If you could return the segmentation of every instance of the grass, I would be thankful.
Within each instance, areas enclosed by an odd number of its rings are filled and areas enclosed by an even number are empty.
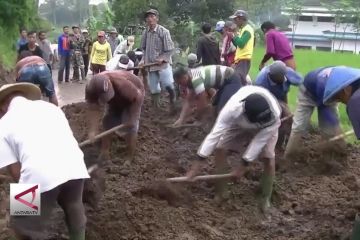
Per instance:
[[[297,67],[297,71],[301,73],[304,76],[309,72],[319,67],[328,66],[343,65],[351,67],[360,68],[360,56],[355,54],[347,53],[334,53],[317,51],[305,50],[296,50],[294,51]],[[255,79],[258,72],[258,68],[259,64],[262,59],[265,49],[263,48],[256,48],[252,61],[252,66],[250,71],[250,75],[253,80]],[[339,107],[339,113],[342,127],[343,131],[347,131],[352,129],[352,126],[350,122],[346,113],[345,105],[341,104]],[[296,103],[298,87],[292,87],[289,93],[289,104],[292,111],[294,111],[296,107]],[[312,122],[316,124],[317,122],[317,113],[315,110],[312,118]],[[355,142],[355,136],[347,138],[351,142]]]

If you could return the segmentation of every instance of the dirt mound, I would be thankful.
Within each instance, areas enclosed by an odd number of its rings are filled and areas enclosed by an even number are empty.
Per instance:
[[[213,186],[209,183],[197,183],[181,185],[160,186],[172,189],[170,198],[166,188],[164,195],[156,182],[165,178],[183,175],[191,162],[196,157],[195,152],[211,127],[210,125],[196,128],[180,129],[171,129],[164,126],[171,121],[165,112],[153,112],[146,101],[142,114],[138,144],[138,150],[135,163],[130,166],[124,165],[125,145],[122,140],[114,139],[111,150],[112,163],[104,167],[106,189],[97,209],[87,208],[88,223],[87,228],[87,239],[92,240],[142,240],[200,240],[241,239],[307,239],[337,240],[350,231],[355,215],[360,208],[359,192],[360,188],[359,176],[360,164],[358,160],[359,149],[349,148],[348,166],[335,174],[316,172],[316,160],[311,158],[308,162],[293,163],[291,168],[284,172],[278,172],[273,198],[274,210],[270,218],[265,218],[258,209],[256,195],[261,174],[261,163],[255,163],[251,172],[238,183],[229,183],[230,199],[219,207],[213,199]],[[80,141],[86,140],[87,126],[84,103],[68,106],[64,108],[75,136]],[[84,148],[87,165],[92,164],[98,156],[98,145]],[[52,239],[66,239],[59,233],[64,231],[61,211],[55,218],[55,233]],[[308,146],[313,146],[320,139],[314,136],[306,140]],[[212,172],[212,158],[210,163],[203,173]],[[233,155],[229,161],[236,161],[240,156]],[[281,151],[278,155],[281,160]]]

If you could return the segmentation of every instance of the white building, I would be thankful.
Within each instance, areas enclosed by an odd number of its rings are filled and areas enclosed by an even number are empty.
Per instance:
[[[350,52],[360,54],[360,34],[357,34],[352,24],[348,23],[334,24],[334,14],[316,0],[308,0],[306,4],[303,7],[296,26],[294,27],[294,31],[292,31],[293,25],[293,21],[290,8],[282,8],[282,14],[289,16],[291,20],[290,29],[285,33],[295,48],[311,49],[316,50]]]

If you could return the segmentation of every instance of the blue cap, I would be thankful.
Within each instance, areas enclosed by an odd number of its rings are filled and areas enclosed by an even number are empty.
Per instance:
[[[329,104],[334,96],[340,91],[342,90],[354,82],[358,80],[360,80],[360,69],[358,69],[342,66],[338,66],[340,67],[334,67],[331,72],[330,75],[327,80],[324,93],[323,102],[325,104]]]
[[[225,25],[225,22],[223,21],[218,21],[215,27],[215,31],[222,31]]]

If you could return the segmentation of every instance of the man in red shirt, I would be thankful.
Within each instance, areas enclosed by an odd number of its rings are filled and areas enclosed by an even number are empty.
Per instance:
[[[136,147],[137,135],[141,110],[145,93],[144,87],[142,82],[137,76],[125,71],[105,71],[98,74],[94,75],[87,85],[85,91],[85,98],[88,104],[88,118],[90,122],[89,134],[89,138],[93,139],[97,131],[97,125],[101,116],[101,105],[105,105],[105,114],[102,121],[104,130],[108,130],[118,125],[122,124],[126,125],[127,133],[125,137],[128,147],[130,162],[133,159]],[[111,142],[111,137],[104,137],[102,140],[100,157],[105,160],[109,159],[109,150]]]
[[[285,63],[286,65],[296,71],[296,65],[291,47],[290,43],[286,36],[282,33],[275,29],[275,25],[271,22],[267,21],[262,24],[261,28],[265,35],[266,45],[266,53],[263,58],[260,64],[259,69],[260,70],[264,67],[267,61],[272,57],[274,61],[279,60]]]

